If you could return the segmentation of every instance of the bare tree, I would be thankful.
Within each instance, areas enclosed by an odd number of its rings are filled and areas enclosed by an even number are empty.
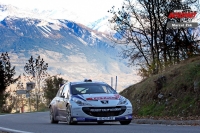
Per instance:
[[[39,55],[35,60],[34,60],[32,56],[31,57],[28,61],[24,67],[24,72],[25,70],[26,74],[28,74],[27,76],[24,74],[29,80],[30,81],[34,81],[35,83],[35,87],[36,103],[36,107],[38,112],[38,106],[41,94],[41,92],[44,92],[42,91],[41,90],[41,84],[49,74],[47,72],[48,67],[48,63],[45,63],[42,57],[41,59]]]
[[[169,14],[174,10],[183,9],[191,9],[190,5],[194,4],[197,1],[191,1],[186,3],[182,3],[181,0],[133,0],[135,1],[128,0],[124,0],[122,8],[116,11],[114,7],[108,11],[114,15],[109,21],[112,27],[117,33],[113,35],[111,39],[117,43],[121,44],[125,44],[127,46],[121,51],[121,56],[125,58],[129,58],[130,65],[139,65],[142,73],[147,72],[146,76],[153,74],[157,74],[158,72],[163,70],[166,66],[177,63],[181,60],[189,57],[192,55],[199,53],[197,48],[198,42],[191,33],[191,28],[185,29],[182,28],[178,29],[171,29],[167,27],[167,22],[171,21],[176,22],[181,22],[182,20],[176,18],[172,20],[168,19]]]

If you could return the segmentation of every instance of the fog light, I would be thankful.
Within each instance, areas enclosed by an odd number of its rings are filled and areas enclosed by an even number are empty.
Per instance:
[[[77,121],[77,119],[75,118],[73,118],[73,121]]]
[[[129,119],[129,117],[127,116],[125,116],[125,119]]]

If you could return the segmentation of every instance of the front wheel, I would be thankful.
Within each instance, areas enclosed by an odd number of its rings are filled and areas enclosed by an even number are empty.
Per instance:
[[[69,105],[66,107],[66,121],[68,125],[76,124],[78,122],[73,122],[72,120],[71,113],[71,109]]]
[[[131,123],[131,121],[120,121],[120,124],[123,125],[127,125]]]
[[[59,121],[55,120],[54,116],[54,112],[52,106],[50,109],[50,123],[55,124],[59,123],[57,122]]]

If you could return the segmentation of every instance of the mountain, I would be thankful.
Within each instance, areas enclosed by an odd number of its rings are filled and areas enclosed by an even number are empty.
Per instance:
[[[76,22],[77,23],[85,24],[88,27],[94,30],[103,31],[107,31],[108,27],[108,17],[106,16],[99,19],[93,22],[90,22],[81,16],[80,16],[73,12],[66,9],[67,8],[63,8],[48,10],[44,10],[35,8],[35,9],[20,9],[11,5],[5,5],[0,3],[0,20],[2,20],[7,16],[16,16],[20,18],[24,18],[26,17],[40,19],[46,20],[53,19],[64,19]]]
[[[0,52],[8,52],[11,59],[12,65],[16,66],[17,75],[24,72],[23,67],[27,63],[29,58],[32,56],[35,58],[39,55],[43,58],[45,62],[49,64],[48,71],[51,75],[59,74],[68,80],[82,80],[85,78],[90,78],[96,80],[101,80],[110,83],[111,77],[115,78],[115,76],[118,76],[118,90],[121,90],[133,83],[137,82],[141,79],[136,74],[135,69],[127,67],[127,60],[121,60],[118,56],[120,51],[120,47],[118,46],[113,47],[114,45],[104,34],[91,29],[81,24],[76,23],[65,19],[51,19],[46,17],[40,16],[37,17],[37,14],[22,11],[16,8],[10,6],[0,5],[0,15],[2,19],[0,22],[0,35],[1,33],[0,42]]]
[[[5,5],[0,3],[0,20],[3,20],[5,17],[10,16],[14,17],[16,16],[20,18],[26,18],[24,17],[33,18],[46,20],[51,19],[64,19],[71,20],[78,22],[83,21],[85,20],[81,18],[73,12],[63,8],[54,10],[43,10],[35,8],[36,9],[26,9],[20,8],[10,5]]]

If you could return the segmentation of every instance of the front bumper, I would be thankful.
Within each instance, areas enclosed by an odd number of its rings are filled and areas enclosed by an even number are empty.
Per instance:
[[[72,117],[72,121],[77,122],[91,122],[106,121],[131,121],[132,119],[132,114],[128,114],[130,115],[120,116],[115,116],[115,120],[98,120],[98,118],[96,117]]]
[[[87,107],[73,106],[72,105],[71,110],[72,121],[81,122],[88,122],[105,121],[128,121],[132,120],[132,106],[121,106],[121,109],[122,110],[118,110],[120,107],[120,106],[100,107]],[[91,112],[91,113],[86,111],[85,108],[89,108],[94,111],[101,111],[99,112]],[[118,109],[117,110],[113,110],[116,109]],[[123,108],[126,107],[125,109]],[[116,112],[119,111],[118,113]],[[105,112],[106,111],[108,112]]]

